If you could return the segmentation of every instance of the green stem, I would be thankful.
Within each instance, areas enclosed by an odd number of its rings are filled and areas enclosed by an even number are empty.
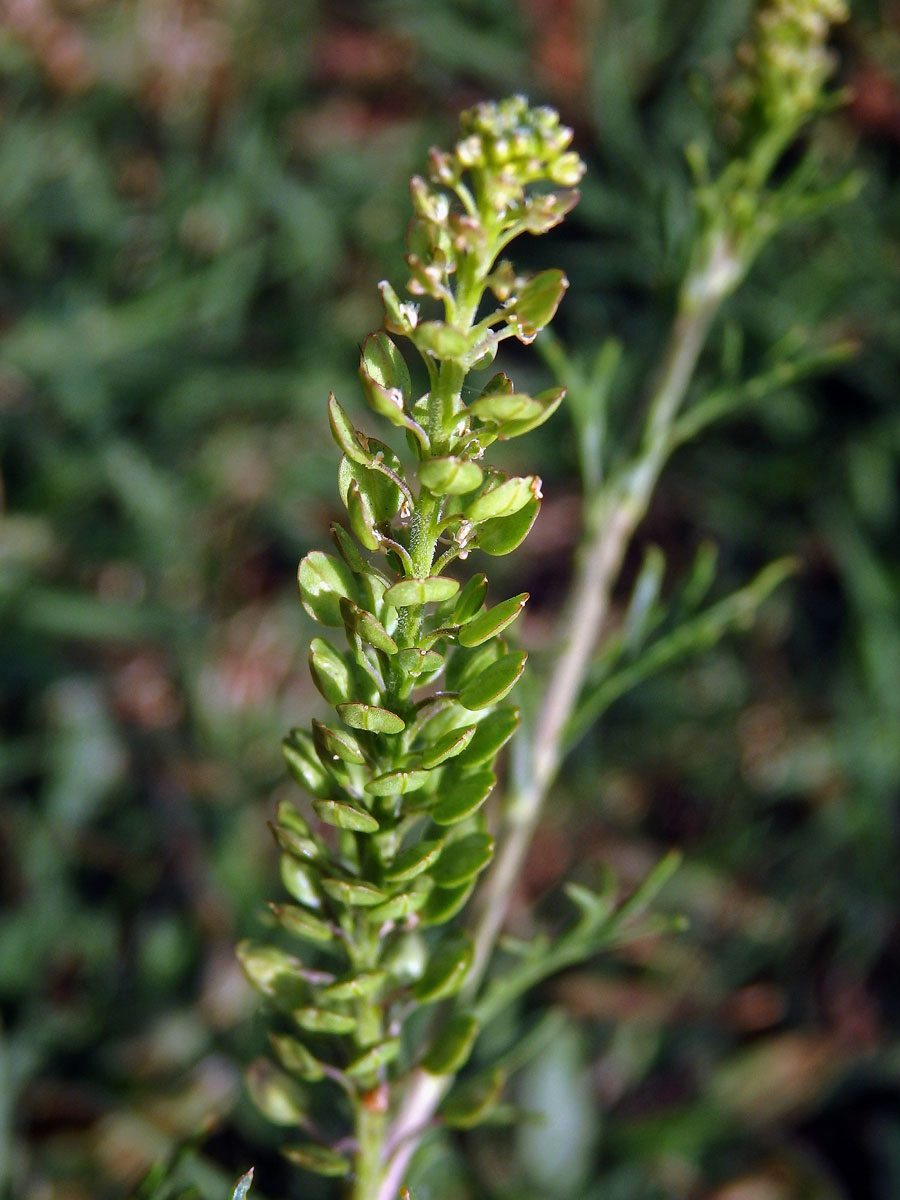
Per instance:
[[[355,1163],[355,1173],[349,1200],[378,1200],[383,1176],[382,1150],[386,1120],[385,1105],[375,1091],[364,1097],[357,1110],[356,1125],[356,1136],[358,1147]]]

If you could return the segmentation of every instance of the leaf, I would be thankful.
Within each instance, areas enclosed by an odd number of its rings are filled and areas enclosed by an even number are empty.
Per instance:
[[[462,931],[454,930],[442,940],[434,951],[423,975],[414,988],[414,996],[420,1004],[434,1003],[457,993],[463,985],[470,969],[474,953],[471,939]]]
[[[531,500],[540,498],[540,479],[536,476],[525,476],[506,479],[482,492],[470,502],[464,513],[465,518],[473,525],[492,519],[511,516],[528,504]]]
[[[485,522],[478,526],[475,539],[478,548],[493,556],[503,556],[515,550],[526,538],[537,517],[540,507],[540,497],[534,497],[527,504],[512,515],[499,517]]]
[[[325,765],[336,759],[356,765],[364,765],[367,759],[357,739],[351,734],[338,730],[334,730],[321,722],[313,719],[313,742],[320,757]]]
[[[337,706],[337,710],[342,719],[349,727],[377,733],[390,734],[397,734],[405,728],[405,722],[397,715],[389,710],[380,707],[357,703],[345,703]]]
[[[459,702],[466,708],[473,711],[488,707],[502,700],[511,690],[522,673],[528,656],[525,651],[505,655],[492,664],[475,679],[463,688],[459,696]]]
[[[482,608],[487,592],[487,580],[485,574],[479,573],[470,578],[459,594],[450,622],[451,625],[463,624],[470,619]]]
[[[328,1177],[344,1177],[350,1173],[351,1164],[348,1158],[328,1148],[310,1144],[302,1146],[291,1146],[283,1147],[281,1153],[293,1164],[312,1173]]]
[[[340,601],[342,597],[352,598],[357,592],[352,574],[343,562],[320,551],[313,551],[302,559],[298,568],[298,583],[303,607],[312,618],[327,626],[340,627],[343,623],[340,610]]]
[[[340,1013],[311,1006],[304,1006],[294,1010],[291,1015],[297,1024],[307,1032],[337,1034],[341,1035],[352,1033],[356,1028],[357,1023],[356,1019],[348,1014]]]
[[[380,827],[379,823],[372,814],[351,804],[339,801],[314,799],[312,803],[316,813],[323,822],[337,828],[364,833],[376,833]]]
[[[531,278],[519,292],[511,311],[507,315],[507,319],[515,331],[517,338],[525,344],[532,342],[536,336],[552,319],[569,285],[564,272],[558,269],[550,269],[539,273]]]
[[[477,772],[442,779],[439,802],[429,813],[433,823],[444,826],[454,824],[471,816],[481,807],[490,794],[496,782],[495,776],[489,769]]]
[[[440,576],[432,576],[422,579],[404,579],[390,587],[384,594],[385,602],[396,608],[414,606],[432,602],[441,602],[449,599],[459,591],[459,582],[451,578]]]
[[[494,838],[485,833],[473,833],[462,838],[445,847],[438,862],[432,871],[431,875],[436,885],[444,887],[454,887],[464,883],[478,874],[491,860],[494,848]]]
[[[418,790],[425,786],[429,779],[429,771],[414,769],[395,769],[374,778],[365,785],[365,790],[368,794],[381,797],[398,795]]]
[[[422,484],[435,495],[462,495],[472,491],[480,485],[483,479],[483,471],[478,465],[469,459],[449,456],[425,460],[419,466],[419,477]]]
[[[468,648],[474,647],[491,638],[496,636],[511,624],[518,616],[527,602],[530,593],[522,593],[480,613],[474,617],[460,629],[458,636],[459,643]]]
[[[421,759],[422,768],[431,769],[461,753],[470,743],[476,732],[477,726],[472,725],[450,729],[429,747],[422,752]]]
[[[350,670],[342,655],[323,639],[316,637],[310,642],[309,663],[310,674],[316,687],[329,704],[335,705],[350,700],[352,685]]]
[[[498,708],[484,716],[478,723],[475,734],[466,749],[459,755],[458,766],[469,768],[493,761],[500,750],[515,732],[519,724],[519,710],[511,705]]]
[[[384,878],[387,883],[397,883],[406,882],[416,877],[429,868],[438,858],[444,844],[442,840],[429,840],[415,844],[399,854],[384,870]]]
[[[424,1069],[434,1075],[455,1075],[464,1066],[471,1054],[480,1029],[478,1021],[471,1014],[459,1013],[452,1017],[433,1043],[422,1063]]]

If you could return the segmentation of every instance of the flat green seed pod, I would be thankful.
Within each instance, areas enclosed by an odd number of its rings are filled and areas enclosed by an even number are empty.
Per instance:
[[[477,528],[476,537],[477,547],[492,556],[503,556],[515,550],[525,539],[530,531],[540,509],[540,498],[532,498],[526,505],[510,516],[505,516],[486,521]]]
[[[323,1066],[300,1041],[287,1035],[277,1035],[269,1032],[269,1040],[282,1066],[307,1082],[316,1082],[324,1078],[325,1072]]]
[[[385,332],[380,330],[366,337],[363,347],[360,367],[370,378],[384,387],[399,389],[407,398],[411,395],[412,385],[409,370],[403,357],[397,346]]]
[[[418,647],[412,647],[399,650],[396,659],[397,667],[406,675],[417,678],[423,675],[430,675],[435,673],[443,667],[444,659],[440,653],[432,650],[424,650]]]
[[[313,638],[310,644],[309,667],[311,676],[316,687],[329,704],[335,705],[350,700],[352,693],[352,679],[350,670],[343,656],[322,638]]]
[[[304,1091],[298,1084],[267,1059],[259,1059],[250,1064],[245,1074],[248,1090],[258,1109],[274,1124],[285,1126],[295,1126],[304,1122],[308,1114],[308,1102]]]
[[[311,735],[303,730],[294,730],[282,741],[282,752],[291,775],[302,787],[312,795],[322,798],[329,798],[334,790],[334,785],[318,759]]]
[[[434,887],[429,894],[427,902],[420,911],[419,916],[420,922],[424,925],[435,925],[444,924],[458,914],[467,901],[474,887],[474,880],[454,888],[444,888]]]
[[[318,909],[322,907],[322,901],[317,889],[314,875],[305,864],[288,854],[283,854],[280,861],[280,874],[283,885],[290,895],[301,904],[311,908]]]
[[[477,731],[477,726],[473,724],[448,730],[431,745],[421,752],[421,765],[428,770],[460,754],[469,744]]]
[[[346,505],[352,531],[362,546],[367,550],[374,551],[380,547],[380,541],[375,514],[368,496],[361,489],[356,479],[351,479],[347,494]]]
[[[312,1006],[304,1006],[294,1010],[291,1015],[299,1027],[309,1032],[339,1034],[348,1034],[354,1031],[357,1024],[356,1019],[348,1014],[336,1012]]]
[[[367,759],[356,737],[345,731],[333,729],[321,722],[314,720],[312,724],[314,745],[321,760],[326,767],[334,760],[338,760],[356,765],[364,765]]]
[[[419,912],[426,904],[431,888],[428,879],[420,876],[421,887],[417,884],[414,889],[392,897],[384,903],[369,910],[369,915],[374,922],[397,921]]]
[[[497,425],[516,420],[528,420],[541,416],[542,406],[539,401],[524,393],[503,394],[499,392],[480,397],[469,406],[469,411],[480,420]]]
[[[480,1029],[478,1021],[471,1014],[459,1013],[453,1017],[438,1035],[421,1064],[432,1075],[454,1075],[461,1070],[470,1056]]]
[[[500,750],[515,732],[519,724],[519,709],[512,706],[502,706],[487,714],[479,721],[474,736],[459,757],[457,765],[469,768],[493,762]]]
[[[457,993],[463,985],[470,969],[474,952],[471,940],[464,932],[454,930],[437,947],[431,957],[425,972],[414,988],[415,999],[421,1004],[437,1002]]]
[[[351,634],[355,633],[365,642],[390,655],[397,654],[397,645],[384,627],[372,614],[349,599],[344,599],[339,606],[345,626]]]
[[[393,1061],[398,1055],[401,1048],[401,1042],[399,1038],[390,1038],[372,1046],[363,1054],[353,1061],[344,1069],[344,1073],[352,1079],[364,1079],[368,1076],[375,1074],[379,1069]]]
[[[360,882],[348,881],[331,878],[323,878],[320,883],[324,891],[332,898],[350,907],[372,907],[383,902],[388,898],[386,894],[373,886]]]
[[[444,843],[440,840],[429,840],[415,844],[399,854],[384,870],[384,878],[387,883],[397,883],[406,882],[418,876],[437,861]]]
[[[367,448],[362,434],[356,430],[352,423],[332,392],[330,394],[328,406],[330,427],[335,441],[344,454],[357,463],[363,465],[370,461],[371,456]]]
[[[470,459],[448,456],[426,460],[419,465],[419,476],[422,484],[435,495],[462,495],[472,491],[479,487],[483,479],[483,470]]]
[[[269,903],[268,907],[282,927],[294,936],[311,943],[325,945],[333,944],[336,936],[335,929],[329,924],[314,916],[299,906]]]
[[[487,593],[488,585],[486,575],[479,573],[470,578],[459,594],[450,622],[451,626],[462,624],[474,617],[482,607]]]
[[[430,873],[436,885],[444,887],[454,887],[464,883],[478,874],[492,859],[494,847],[494,839],[487,833],[473,833],[445,846],[440,859]]]
[[[433,822],[439,825],[452,825],[473,815],[486,801],[496,782],[496,776],[489,770],[481,770],[473,773],[457,775],[442,784],[439,802],[428,812]]]
[[[446,687],[453,691],[461,690],[483,673],[488,666],[503,656],[507,650],[506,644],[501,640],[497,639],[488,641],[475,648],[456,647],[449,657],[446,672]]]
[[[337,801],[313,800],[312,804],[317,815],[325,823],[335,827],[347,830],[366,833],[376,833],[380,827],[379,822],[368,812],[347,803]]]
[[[506,1080],[506,1075],[501,1069],[497,1068],[485,1076],[481,1076],[452,1092],[440,1109],[440,1116],[444,1123],[453,1128],[469,1129],[483,1123],[500,1103]]]
[[[537,476],[511,477],[481,493],[466,505],[464,516],[472,524],[478,524],[484,521],[512,515],[520,510],[533,499],[540,497],[540,480]]]
[[[303,964],[300,960],[277,947],[244,939],[236,946],[236,956],[245,975],[254,988],[267,997],[274,998],[288,988],[302,985]]]
[[[388,772],[373,779],[365,785],[365,790],[369,795],[378,796],[392,796],[418,790],[425,786],[429,778],[429,771],[414,769],[406,770],[400,769]]]
[[[349,1175],[351,1168],[350,1160],[329,1148],[310,1144],[302,1146],[289,1146],[282,1148],[281,1152],[286,1159],[305,1170],[321,1176],[337,1178]]]
[[[340,980],[321,989],[319,993],[321,999],[329,1003],[336,1001],[348,1001],[356,999],[371,997],[378,992],[387,978],[389,973],[384,970],[372,970],[358,973]]]
[[[344,597],[353,598],[357,590],[352,574],[344,562],[320,551],[313,551],[302,559],[298,568],[298,584],[303,607],[312,618],[327,626],[340,627],[343,623],[340,610],[340,599]]]
[[[528,656],[526,652],[515,652],[504,656],[493,663],[481,674],[461,690],[458,701],[466,708],[473,711],[489,707],[503,699],[510,691],[522,673]]]
[[[446,601],[459,591],[459,582],[446,576],[431,576],[423,579],[403,579],[386,590],[384,600],[395,608],[421,605],[426,603]]]
[[[498,436],[502,439],[509,439],[523,435],[537,428],[550,418],[559,406],[566,395],[566,387],[550,388],[533,398],[540,406],[540,412],[536,415],[525,418],[506,421],[497,430]]]
[[[303,837],[277,824],[269,822],[269,827],[278,846],[285,853],[304,862],[311,863],[316,862],[321,856],[320,847],[312,837]]]
[[[520,290],[508,319],[514,329],[519,340],[527,344],[534,340],[536,334],[548,324],[553,317],[569,285],[564,272],[558,269],[549,269],[536,274]]]
[[[396,734],[405,729],[405,722],[397,715],[391,711],[380,707],[353,702],[336,706],[338,713],[349,727],[377,733]]]
[[[458,636],[459,643],[466,647],[475,647],[497,635],[505,629],[518,617],[528,600],[530,593],[522,593],[476,615],[460,629]]]

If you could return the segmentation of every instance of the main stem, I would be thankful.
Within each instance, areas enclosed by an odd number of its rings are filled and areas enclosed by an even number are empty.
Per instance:
[[[718,243],[684,281],[677,314],[650,402],[642,445],[633,463],[597,496],[587,499],[585,533],[572,592],[561,626],[568,632],[538,715],[527,778],[511,798],[498,841],[500,848],[485,883],[474,937],[475,955],[462,999],[473,999],[481,985],[506,917],[546,796],[559,769],[565,749],[565,731],[582,690],[599,636],[608,617],[612,591],[630,541],[644,514],[671,449],[670,431],[686,394],[713,319],[739,275],[739,267],[726,256],[724,243]],[[416,1146],[453,1079],[449,1076],[437,1078],[421,1070],[413,1076],[388,1136],[388,1148],[392,1153],[377,1200],[395,1200]]]

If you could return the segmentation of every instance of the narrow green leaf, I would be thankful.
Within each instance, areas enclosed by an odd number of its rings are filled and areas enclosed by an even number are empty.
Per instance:
[[[445,847],[438,862],[430,873],[436,885],[444,887],[454,887],[464,883],[478,874],[492,859],[494,847],[494,838],[485,833],[473,833],[462,838]]]
[[[516,731],[519,723],[519,710],[511,705],[498,708],[484,716],[478,723],[475,734],[467,747],[461,754],[458,761],[459,765],[467,768],[493,762],[500,750]]]
[[[473,947],[470,937],[462,931],[454,930],[437,947],[432,955],[425,972],[414,988],[414,994],[417,1001],[423,1004],[436,1002],[456,994],[463,985],[470,969],[473,956]]]
[[[449,759],[459,755],[470,743],[476,732],[477,726],[472,725],[450,729],[429,747],[422,752],[421,759],[421,765],[427,769],[433,768]]]
[[[480,485],[483,479],[483,471],[477,464],[469,459],[451,456],[445,456],[424,461],[419,466],[419,477],[422,484],[435,495],[462,495],[472,491]]]
[[[456,1075],[469,1059],[480,1029],[478,1021],[471,1014],[459,1013],[452,1017],[433,1043],[422,1063],[424,1069],[434,1075]]]
[[[387,883],[399,883],[411,880],[429,868],[439,857],[443,844],[443,840],[430,840],[417,843],[399,854],[384,870],[384,878]]]
[[[321,880],[321,885],[324,891],[332,898],[349,907],[372,907],[385,901],[387,897],[385,893],[370,885],[362,882],[341,880],[327,877]]]
[[[473,711],[488,707],[505,698],[521,675],[528,657],[526,652],[515,652],[504,656],[493,663],[480,675],[464,687],[459,696],[459,701],[464,707]]]
[[[312,804],[316,813],[323,822],[332,826],[347,830],[366,833],[376,833],[380,827],[379,823],[372,814],[351,804],[338,801],[313,799]]]
[[[403,579],[386,590],[383,598],[387,603],[396,608],[414,606],[432,602],[442,602],[454,596],[459,590],[459,582],[446,576],[433,576],[422,579]]]
[[[474,525],[488,520],[512,516],[533,500],[540,498],[541,480],[536,475],[523,477],[512,477],[496,484],[474,498],[467,506],[464,514],[466,519]]]
[[[351,1170],[350,1160],[329,1148],[309,1144],[302,1146],[289,1146],[282,1148],[282,1153],[291,1163],[317,1175],[337,1178],[347,1176]]]
[[[476,533],[476,542],[479,549],[492,556],[503,556],[515,550],[526,538],[536,519],[540,508],[540,499],[535,497],[513,514],[486,521],[478,526]]]
[[[320,757],[326,765],[333,759],[357,765],[364,765],[367,760],[358,740],[354,735],[338,730],[334,730],[321,722],[313,719],[313,742]]]
[[[345,597],[352,598],[357,592],[352,574],[344,563],[320,551],[313,551],[302,559],[298,568],[298,584],[303,607],[312,618],[327,626],[341,627],[340,598]]]
[[[466,647],[474,647],[491,638],[496,636],[511,624],[518,617],[528,600],[530,593],[522,593],[476,615],[460,629],[458,636],[459,643]]]
[[[369,794],[375,796],[393,796],[418,790],[425,786],[429,778],[429,771],[417,769],[396,769],[374,778],[365,785],[365,791]]]
[[[496,782],[496,778],[490,770],[484,770],[473,773],[461,775],[442,780],[439,802],[428,814],[436,824],[444,826],[454,824],[474,814],[484,803],[490,794]]]
[[[337,706],[337,710],[342,719],[349,727],[377,733],[392,734],[400,733],[405,727],[405,722],[397,715],[389,710],[380,707],[357,703],[345,703]]]
[[[291,1015],[299,1027],[309,1032],[335,1034],[348,1034],[354,1031],[357,1024],[356,1019],[348,1014],[340,1013],[311,1006],[304,1006],[294,1010]]]

